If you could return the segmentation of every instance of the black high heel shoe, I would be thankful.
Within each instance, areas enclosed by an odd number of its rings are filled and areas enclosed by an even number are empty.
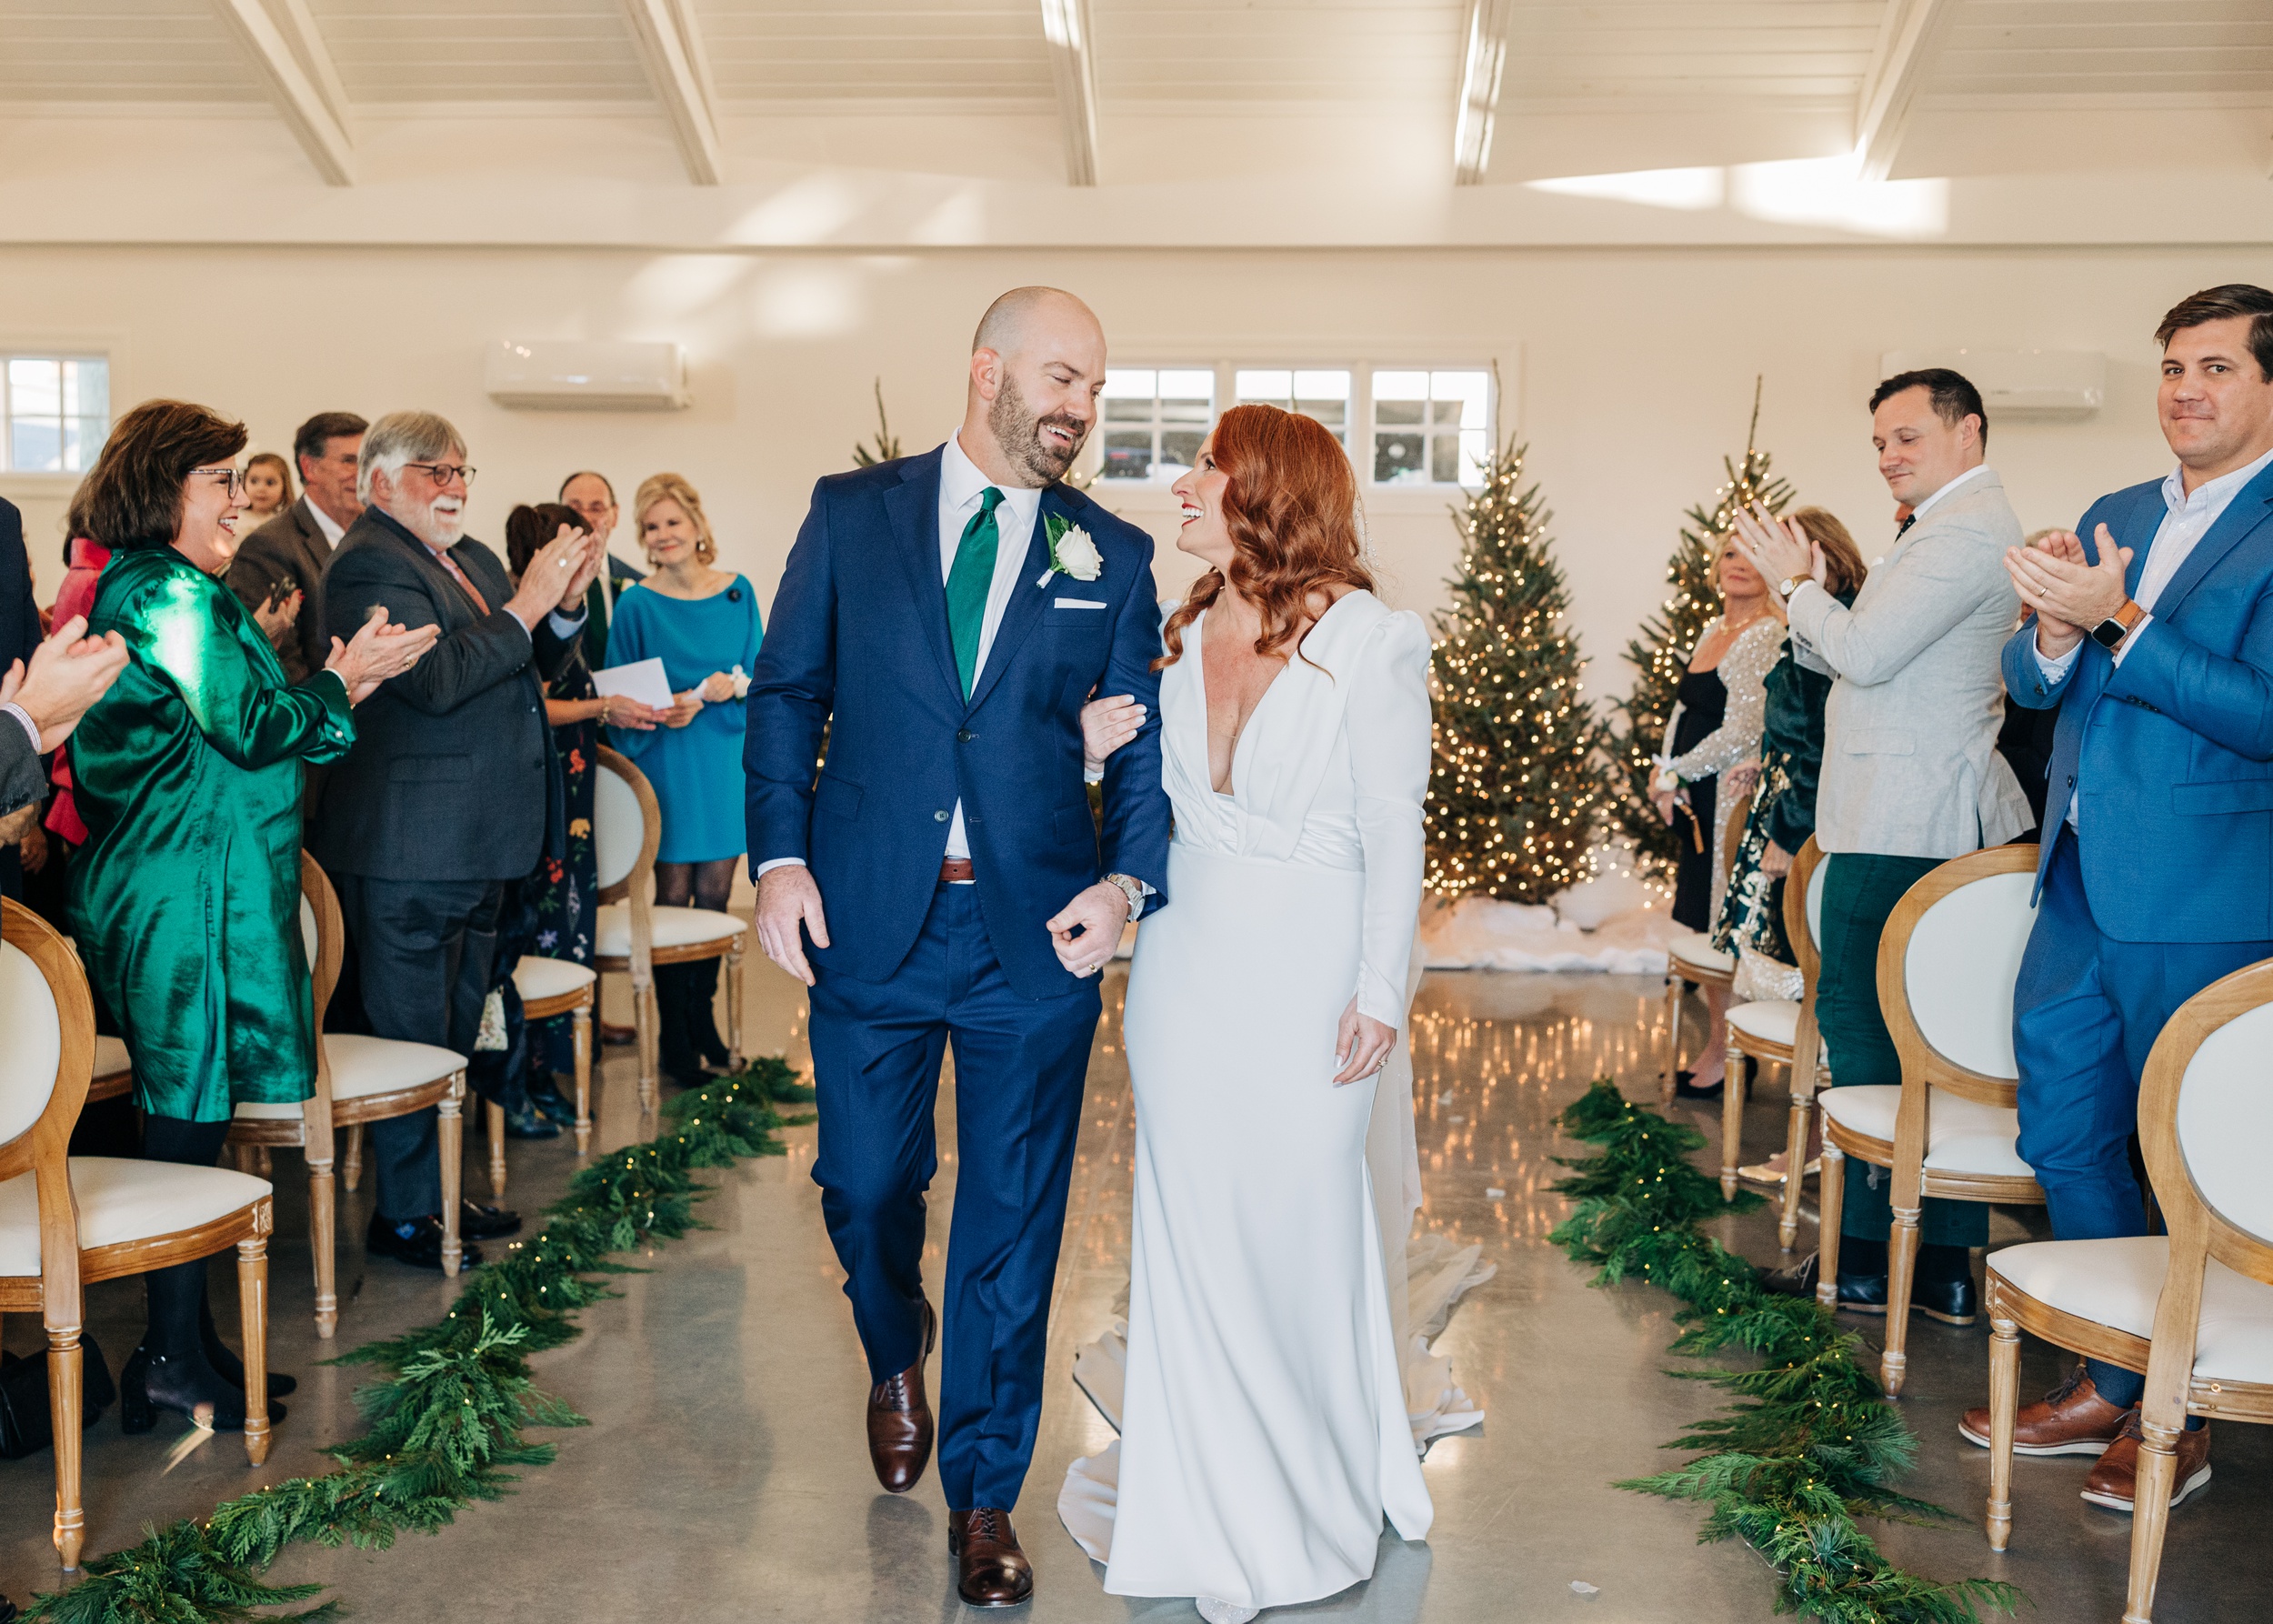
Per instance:
[[[241,1393],[244,1388],[244,1368],[242,1360],[219,1337],[212,1314],[209,1301],[201,1302],[199,1332],[202,1350],[207,1362],[217,1375]],[[289,1374],[270,1370],[266,1378],[267,1398],[275,1400],[296,1391],[296,1378]]]
[[[210,1405],[207,1425],[214,1431],[243,1431],[245,1420],[245,1394],[225,1383],[208,1367],[194,1370],[186,1360],[150,1355],[139,1345],[119,1379],[122,1430],[128,1435],[145,1434],[155,1429],[158,1409],[171,1409],[196,1424],[196,1408]],[[285,1406],[271,1400],[267,1407],[271,1425],[283,1421],[286,1413]]]

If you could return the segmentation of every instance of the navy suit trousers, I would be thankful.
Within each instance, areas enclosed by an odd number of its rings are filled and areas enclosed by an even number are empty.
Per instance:
[[[2053,1235],[2063,1241],[2145,1235],[2145,1203],[2128,1156],[2143,1070],[2153,1044],[2178,1006],[2228,973],[2273,955],[2273,942],[2135,943],[2114,940],[2101,932],[2087,897],[2073,831],[2065,831],[2051,858],[2016,987],[2014,1037],[2018,1072],[2019,1151],[2046,1193]],[[2119,1405],[2136,1401],[2143,1378],[2089,1360],[2100,1395]]]
[[[867,983],[820,969],[809,1000],[819,1148],[813,1173],[874,1382],[884,1382],[921,1358],[927,1188],[937,1166],[934,1115],[942,1056],[953,1043],[956,1082],[957,1177],[944,1284],[937,1443],[940,1479],[950,1509],[1015,1506],[1033,1454],[1042,1399],[1046,1332],[1090,1050],[1102,1006],[1095,978],[1056,998],[1028,999],[1013,991],[992,947],[975,885],[939,885],[914,948],[890,979]]]

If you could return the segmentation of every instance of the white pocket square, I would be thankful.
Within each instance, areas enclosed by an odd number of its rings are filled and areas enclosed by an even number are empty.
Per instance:
[[[1105,610],[1110,606],[1102,600],[1085,600],[1061,596],[1052,599],[1052,607],[1090,610]]]

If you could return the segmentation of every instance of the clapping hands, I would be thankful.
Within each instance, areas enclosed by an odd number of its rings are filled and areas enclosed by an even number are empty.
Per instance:
[[[75,616],[60,625],[34,650],[28,667],[15,660],[0,677],[0,704],[15,703],[29,717],[40,735],[39,748],[44,753],[55,749],[67,737],[88,708],[115,683],[128,663],[128,652],[120,635],[115,630],[100,637],[87,637],[85,616]]]
[[[361,703],[384,681],[408,670],[439,639],[440,627],[430,625],[414,629],[389,621],[384,606],[375,606],[351,642],[332,637],[332,652],[324,667],[338,675],[346,687],[351,706]]]
[[[1813,542],[1795,519],[1777,520],[1761,504],[1756,503],[1749,512],[1738,508],[1732,516],[1737,542],[1771,591],[1781,582],[1797,576],[1807,576],[1820,585],[1827,578],[1827,566],[1820,546]]]
[[[2081,538],[2072,532],[2055,532],[2043,537],[2032,547],[2008,548],[2004,562],[2023,604],[2037,616],[2038,649],[2056,659],[2072,649],[2091,627],[2114,616],[2128,598],[2125,576],[2133,553],[2118,546],[2108,526],[2101,524],[2096,528],[2098,564],[2087,562]]]

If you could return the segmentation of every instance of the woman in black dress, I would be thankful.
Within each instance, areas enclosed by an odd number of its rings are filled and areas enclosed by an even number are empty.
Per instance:
[[[1652,786],[1653,802],[1679,835],[1674,921],[1700,935],[1710,930],[1721,899],[1727,843],[1726,817],[1734,797],[1749,794],[1757,779],[1766,677],[1776,663],[1784,637],[1783,627],[1769,610],[1767,587],[1732,539],[1724,541],[1717,569],[1724,611],[1704,627],[1695,647],[1661,749],[1663,760]],[[1706,1043],[1692,1070],[1677,1073],[1677,1093],[1684,1098],[1718,1098],[1725,1068],[1726,989],[1706,988],[1708,1017]]]

